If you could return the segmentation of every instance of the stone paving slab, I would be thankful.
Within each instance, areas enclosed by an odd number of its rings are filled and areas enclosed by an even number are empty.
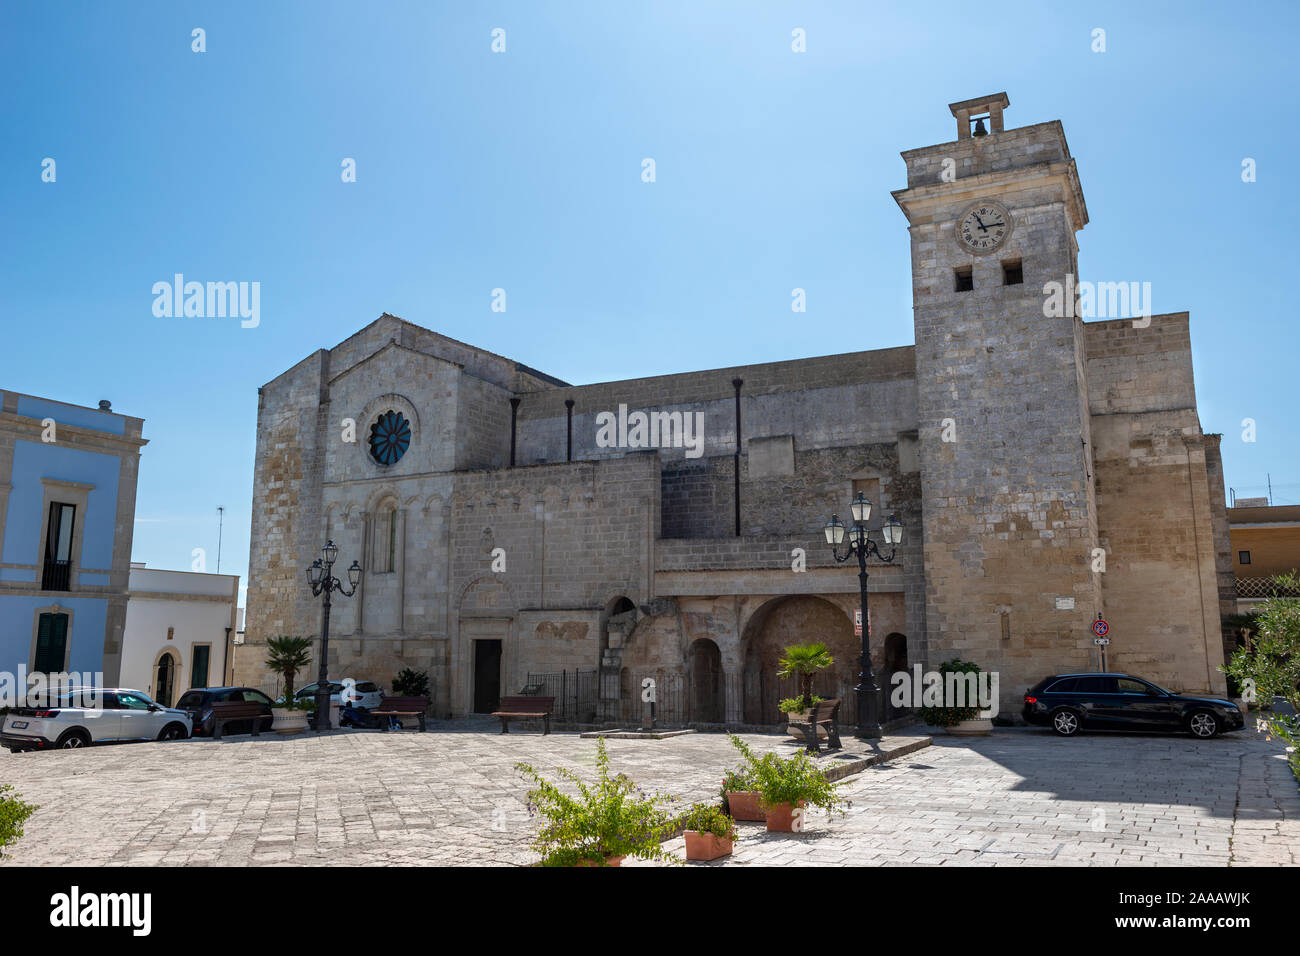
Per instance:
[[[1092,734],[1066,740],[1039,729],[998,729],[992,737],[958,739],[939,735],[929,750],[870,769],[844,782],[841,793],[853,803],[843,816],[810,811],[804,834],[768,834],[762,824],[740,824],[735,852],[724,860],[689,865],[755,865],[1190,866],[1300,866],[1300,792],[1279,747],[1245,731],[1206,742],[1175,736]],[[684,857],[683,839],[666,842],[669,851]],[[659,865],[630,860],[623,865]]]
[[[422,733],[339,732],[330,734],[120,745],[78,751],[14,755],[0,751],[0,781],[14,784],[24,798],[42,805],[7,865],[283,865],[337,863],[369,865],[525,865],[537,859],[529,844],[537,824],[525,811],[526,786],[512,766],[524,759],[549,776],[558,765],[592,775],[597,744],[567,733],[499,735],[485,722],[460,721]],[[1206,742],[1182,737],[1088,735],[1066,741],[1040,730],[999,730],[990,738],[935,737],[934,746],[856,774],[843,783],[852,808],[830,821],[813,813],[805,835],[767,835],[760,826],[744,826],[737,852],[725,865],[891,864],[1056,865],[1300,864],[1300,797],[1278,746],[1244,732]],[[611,763],[648,791],[668,791],[685,802],[715,799],[723,772],[737,761],[724,735],[701,733],[662,740],[609,740]],[[755,750],[793,753],[800,745],[780,735],[742,734]]]
[[[526,812],[527,785],[513,768],[516,761],[528,761],[549,777],[558,765],[593,776],[597,744],[572,733],[500,735],[493,721],[430,722],[431,732],[338,731],[321,735],[238,737],[94,747],[83,750],[14,755],[0,750],[0,781],[13,783],[26,800],[42,805],[26,826],[26,836],[13,850],[12,864],[147,865],[276,865],[342,862],[359,865],[435,865],[528,864],[537,858],[529,846],[537,823]],[[610,740],[607,745],[613,767],[648,791],[670,793],[684,804],[718,798],[723,772],[738,763],[738,755],[722,734],[692,734],[664,740]],[[743,734],[755,751],[795,752],[801,745],[782,735]]]

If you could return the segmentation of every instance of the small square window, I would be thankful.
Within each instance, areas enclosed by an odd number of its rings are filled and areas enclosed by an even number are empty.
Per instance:
[[[967,267],[959,268],[955,270],[955,291],[960,292],[973,291],[973,272],[972,267]]]
[[[1238,558],[1240,564],[1245,565],[1249,565],[1251,562],[1251,554],[1249,550],[1239,551]]]
[[[1003,273],[1004,285],[1014,285],[1023,283],[1023,272],[1021,260],[1010,260],[1003,263]]]

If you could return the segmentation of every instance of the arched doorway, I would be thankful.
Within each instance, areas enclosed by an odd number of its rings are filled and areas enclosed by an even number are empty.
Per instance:
[[[700,638],[693,642],[688,653],[689,697],[690,722],[699,723],[723,723],[725,707],[721,653],[717,644],[709,638]]]
[[[843,700],[839,717],[841,725],[856,721],[856,705],[852,689],[855,685],[860,645],[848,616],[840,607],[820,597],[800,595],[774,599],[758,610],[746,625],[744,637],[745,654],[744,675],[744,719],[746,723],[776,725],[785,720],[778,708],[778,701],[799,694],[798,679],[777,677],[778,663],[788,645],[825,642],[835,661],[835,665],[815,676],[813,693],[828,699],[838,697]]]
[[[159,658],[156,665],[154,685],[155,689],[154,698],[157,703],[164,707],[172,707],[176,686],[176,676],[179,671],[178,661],[174,653],[166,650]]]
[[[888,720],[901,716],[907,709],[895,707],[892,702],[894,685],[892,676],[899,671],[906,672],[909,668],[906,635],[894,632],[886,637],[884,646],[885,662],[882,672],[877,679],[885,698],[883,719]]]

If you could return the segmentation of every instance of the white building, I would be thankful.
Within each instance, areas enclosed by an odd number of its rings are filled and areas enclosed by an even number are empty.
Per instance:
[[[122,653],[120,685],[143,690],[163,705],[171,705],[190,687],[222,686],[228,682],[235,633],[240,624],[238,613],[239,575],[148,569],[142,563],[132,562],[129,580],[129,599]]]

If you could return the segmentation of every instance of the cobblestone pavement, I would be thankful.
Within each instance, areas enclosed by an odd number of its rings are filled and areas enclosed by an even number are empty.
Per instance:
[[[342,732],[324,736],[240,738],[101,747],[80,751],[0,756],[0,782],[13,783],[26,800],[42,804],[8,865],[274,865],[340,862],[375,865],[524,864],[536,859],[528,844],[537,823],[529,819],[514,761],[528,760],[545,772],[564,765],[587,775],[594,768],[595,742],[569,734],[493,733],[488,724],[462,721],[420,733]],[[992,738],[960,739],[935,736],[935,745],[846,779],[843,791],[854,803],[843,818],[812,815],[802,835],[767,835],[761,825],[742,825],[741,839],[727,865],[874,863],[1019,864],[1300,864],[1300,795],[1276,745],[1244,732],[1208,742],[1179,737],[1090,735],[1063,741],[1042,730],[998,730]],[[648,790],[666,790],[687,801],[711,799],[735,755],[722,735],[702,734],[658,740],[609,740],[612,766]],[[756,749],[794,750],[788,738],[746,734]]]

